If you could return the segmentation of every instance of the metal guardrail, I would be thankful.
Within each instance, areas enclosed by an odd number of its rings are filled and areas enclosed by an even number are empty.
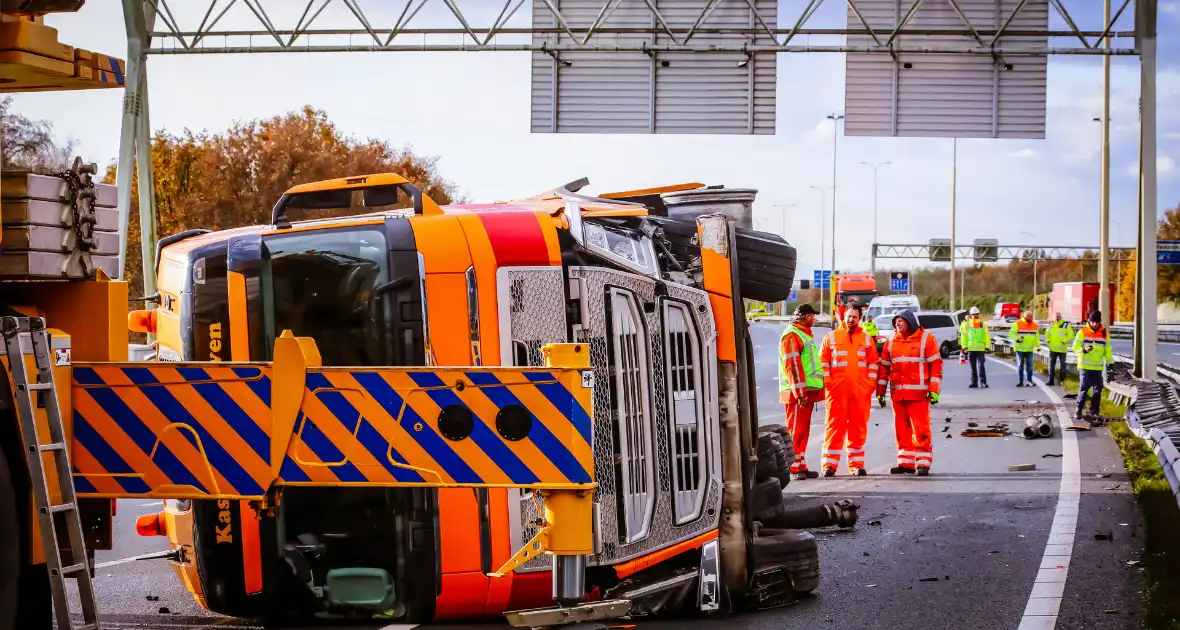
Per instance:
[[[1160,327],[1157,333],[1157,342],[1180,342],[1180,326],[1164,325],[1168,328]],[[1107,328],[1112,339],[1133,339],[1134,327],[1130,324],[1113,324]],[[985,324],[991,330],[999,329],[1005,331],[1011,329],[1012,323],[998,320],[986,320]],[[1042,332],[1051,325],[1047,322],[1037,322],[1039,328]],[[1082,328],[1084,324],[1070,324],[1070,327],[1075,333]]]

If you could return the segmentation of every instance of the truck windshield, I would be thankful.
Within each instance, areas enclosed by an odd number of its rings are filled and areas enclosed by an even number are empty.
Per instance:
[[[381,224],[272,235],[265,239],[266,262],[264,274],[265,312],[268,336],[275,337],[287,328],[298,336],[313,337],[318,347],[325,365],[373,366],[387,364],[389,349],[384,300],[375,290],[389,280],[389,253]]]

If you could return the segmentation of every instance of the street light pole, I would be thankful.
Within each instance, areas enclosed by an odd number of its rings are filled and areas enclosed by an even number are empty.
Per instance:
[[[892,163],[888,161],[879,163],[874,163],[863,161],[860,163],[873,168],[873,243],[874,249],[878,239],[878,168]],[[875,274],[876,271],[875,266],[876,258],[874,254],[871,263],[871,273]]]
[[[1109,289],[1109,264],[1110,260],[1109,241],[1110,201],[1110,116],[1111,102],[1110,98],[1111,62],[1109,55],[1103,56],[1103,113],[1101,123],[1102,132],[1101,161],[1100,253],[1099,262],[1099,309],[1102,315],[1102,326],[1108,326],[1113,322],[1109,307],[1110,294]],[[1111,0],[1104,0],[1104,8],[1105,24],[1109,25],[1111,20]],[[1109,50],[1111,46],[1110,37],[1105,37],[1104,48]]]
[[[824,315],[824,271],[825,271],[823,262],[825,251],[825,229],[824,225],[827,206],[825,189],[813,185],[809,187],[820,192],[821,198],[821,202],[819,215],[821,227],[820,270],[820,281],[818,289],[820,290],[820,315]]]
[[[832,228],[831,273],[835,275],[836,259],[836,193],[837,171],[837,144],[839,125],[839,121],[846,117],[842,114],[833,113],[828,115],[827,118],[833,121],[833,143],[832,182]],[[829,282],[829,294],[832,299],[834,305],[835,294],[834,289]],[[831,311],[835,314],[835,308]]]
[[[952,148],[953,152],[952,167],[952,194],[950,251],[950,265],[951,271],[950,275],[949,310],[953,312],[956,306],[955,293],[955,275],[956,243],[955,239],[956,225],[957,201],[957,137],[953,139]]]

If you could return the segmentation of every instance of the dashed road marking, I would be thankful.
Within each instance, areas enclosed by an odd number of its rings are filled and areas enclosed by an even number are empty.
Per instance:
[[[1068,574],[1076,532],[1081,491],[1080,458],[1076,434],[1063,428],[1069,423],[1069,417],[1063,400],[1053,391],[1040,382],[1033,380],[1054,404],[1057,418],[1057,427],[1062,443],[1062,472],[1057,505],[1048,540],[1018,630],[1051,630],[1055,628]],[[1016,365],[992,358],[988,359],[1016,371]]]

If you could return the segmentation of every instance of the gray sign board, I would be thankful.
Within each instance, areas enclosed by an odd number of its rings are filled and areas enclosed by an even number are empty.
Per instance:
[[[533,0],[533,29],[549,27],[556,32],[533,33],[533,44],[567,48],[559,52],[533,52],[531,71],[531,131],[535,133],[704,134],[775,134],[777,53],[738,53],[743,44],[773,46],[777,42],[767,30],[777,28],[777,2],[768,0]],[[692,34],[690,42],[694,48],[724,45],[731,53],[662,52],[681,45],[694,26],[710,30]],[[649,52],[610,52],[610,46],[648,44]],[[717,29],[742,29],[746,34],[718,33]],[[567,50],[585,40],[586,50]]]
[[[1045,138],[1047,57],[1009,54],[1004,56],[904,53],[846,53],[845,134],[851,136],[896,137]],[[893,42],[909,49],[926,46],[942,49],[960,47],[967,49],[989,45],[995,34],[1008,24],[1008,30],[1043,31],[1048,28],[1049,0],[928,0],[919,3],[908,22],[904,20],[916,0],[857,0],[848,10],[848,28],[864,28],[865,22],[883,43],[889,39],[900,24],[905,24]],[[1001,36],[996,44],[1009,51],[1042,50],[1048,45],[1045,36]],[[868,46],[876,44],[870,35],[848,35],[848,46]],[[933,34],[958,30],[961,34]]]

